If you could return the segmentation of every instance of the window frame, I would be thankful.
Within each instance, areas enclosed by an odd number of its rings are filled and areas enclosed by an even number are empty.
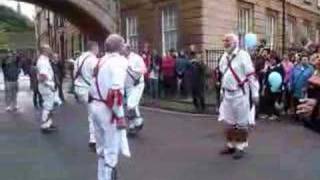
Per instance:
[[[240,47],[244,47],[244,38],[247,33],[255,31],[254,30],[254,6],[253,4],[240,1],[239,0],[238,9],[237,26],[239,39],[239,43]],[[242,17],[245,17],[243,20]]]
[[[161,40],[162,46],[161,44],[162,49],[162,53],[165,55],[170,49],[175,49],[177,52],[178,48],[178,44],[179,38],[178,31],[179,27],[178,17],[179,13],[178,12],[178,8],[176,4],[167,4],[161,8]],[[169,38],[171,37],[172,39]],[[169,44],[172,43],[171,45]]]
[[[320,42],[320,26],[317,26],[316,30],[315,31],[315,43],[319,44]]]
[[[287,39],[289,43],[294,43],[296,40],[295,36],[296,32],[297,22],[296,17],[289,15],[287,17],[286,24],[287,22],[286,30],[287,28],[286,34],[289,36],[287,36],[288,38]]]
[[[304,3],[310,5],[312,4],[312,0],[303,0]]]
[[[306,37],[311,40],[312,40],[312,25],[311,21],[307,20],[303,20],[303,32]]]
[[[130,15],[125,17],[125,32],[126,42],[129,43],[133,51],[138,52],[139,50],[139,40],[138,23],[138,17],[134,15]]]
[[[268,9],[266,14],[265,29],[265,33],[267,44],[272,50],[276,49],[278,47],[277,38],[279,32],[278,27],[279,29],[279,15],[277,11]],[[269,21],[269,17],[274,19],[274,21],[270,20],[272,21],[270,23]],[[270,24],[271,25],[271,29],[267,29],[269,28],[269,22]],[[269,33],[270,31],[270,35]]]

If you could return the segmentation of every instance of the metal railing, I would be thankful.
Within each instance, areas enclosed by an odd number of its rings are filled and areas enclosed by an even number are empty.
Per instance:
[[[223,55],[224,51],[224,49],[209,49],[205,50],[205,61],[209,69],[213,70],[214,69],[218,66],[218,62],[219,58]]]

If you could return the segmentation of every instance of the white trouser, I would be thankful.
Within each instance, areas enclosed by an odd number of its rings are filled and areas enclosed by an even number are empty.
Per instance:
[[[230,93],[226,92],[225,91],[223,99],[220,105],[219,112],[219,116],[218,121],[223,121],[227,124],[231,125],[235,125],[236,124],[242,126],[248,126],[251,117],[250,104],[250,100],[249,93],[243,94],[242,90],[238,90],[234,96]]]
[[[17,106],[17,96],[19,87],[18,82],[15,82],[5,81],[5,99],[7,107],[16,108]]]
[[[89,141],[90,143],[94,143],[96,142],[95,135],[95,131],[93,122],[91,112],[88,106],[89,95],[89,91],[88,88],[81,87],[75,86],[75,92],[77,95],[78,99],[81,104],[85,105],[88,111],[88,115],[89,129]]]
[[[239,91],[231,92],[226,91],[225,90],[223,99],[220,105],[219,114],[219,121],[224,121],[228,127],[229,126],[238,125],[244,128],[248,128],[250,123],[253,119],[252,120],[253,117],[250,108],[250,100],[249,93],[242,94],[244,93],[243,92],[240,88]],[[244,150],[248,145],[248,141],[244,142],[227,142],[227,146],[230,148],[235,148],[240,150]]]
[[[42,87],[44,86],[40,87],[39,86],[39,91],[43,99],[43,106],[41,118],[41,128],[49,128],[52,124],[52,117],[51,119],[52,112],[54,108],[55,96],[55,94],[50,88],[46,87]]]
[[[111,180],[112,168],[116,168],[118,161],[118,157],[120,152],[121,144],[121,131],[117,129],[116,124],[111,124],[112,113],[110,109],[106,107],[104,103],[93,101],[89,106],[92,113],[92,119],[94,124],[95,130],[96,140],[96,144],[98,159],[98,180]]]
[[[53,93],[55,94],[55,98],[54,103],[57,103],[59,107],[60,106],[63,104],[61,98],[60,100],[59,91],[57,90]]]
[[[130,125],[130,128],[133,128],[142,125],[144,121],[142,117],[141,116],[139,108],[139,104],[142,97],[145,85],[144,83],[140,83],[139,85],[131,87],[126,89],[127,97],[127,109],[130,110],[134,109],[136,114],[136,117]]]

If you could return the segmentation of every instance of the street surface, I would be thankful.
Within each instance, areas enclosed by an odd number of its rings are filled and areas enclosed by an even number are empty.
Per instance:
[[[258,126],[252,135],[249,152],[243,160],[235,161],[230,157],[222,157],[218,153],[223,146],[222,125],[216,121],[215,116],[195,116],[188,114],[176,113],[145,108],[143,112],[146,122],[145,128],[138,138],[130,140],[133,158],[129,159],[121,158],[119,169],[120,173],[120,180],[287,180],[320,180],[320,136],[291,121],[271,122],[258,122]],[[4,98],[4,92],[0,91],[0,180],[96,180],[96,158],[94,154],[88,151],[87,144],[88,134],[87,129],[86,111],[77,105],[72,97],[68,97],[66,104],[55,112],[55,118],[59,128],[58,133],[50,135],[42,135],[38,128],[39,121],[38,117],[39,111],[34,110],[32,103],[32,93],[28,91],[28,81],[26,77],[20,82],[21,90],[19,97],[20,112],[15,113],[5,113]]]

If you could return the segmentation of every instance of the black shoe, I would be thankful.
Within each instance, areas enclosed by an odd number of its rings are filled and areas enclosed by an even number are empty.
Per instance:
[[[52,131],[57,131],[58,130],[57,126],[53,125],[52,125],[48,128]]]
[[[226,147],[226,148],[220,151],[220,155],[230,155],[235,153],[236,151],[236,149],[234,148]]]
[[[233,159],[236,160],[242,159],[244,157],[245,153],[243,150],[236,150],[233,156]]]
[[[50,127],[46,128],[41,128],[41,132],[44,134],[49,134],[54,132],[57,131],[57,127],[52,125]]]
[[[143,129],[144,125],[143,123],[140,125],[135,127],[136,131],[141,131]]]
[[[137,136],[137,132],[136,128],[130,128],[129,130],[128,128],[127,135],[127,136],[133,138]]]
[[[96,144],[97,143],[89,142],[88,146],[91,152],[96,153]]]
[[[41,128],[41,133],[44,134],[48,134],[53,133],[48,129],[50,128]]]

